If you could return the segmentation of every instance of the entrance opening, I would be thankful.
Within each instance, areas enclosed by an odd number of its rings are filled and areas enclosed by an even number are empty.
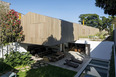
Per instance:
[[[81,54],[84,54],[89,56],[90,54],[90,45],[89,44],[85,44],[75,43],[69,43],[69,51],[73,51],[78,52]]]

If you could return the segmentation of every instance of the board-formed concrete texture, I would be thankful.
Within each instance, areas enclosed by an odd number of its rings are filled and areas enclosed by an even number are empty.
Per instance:
[[[112,48],[112,44],[113,46],[114,42],[106,41],[101,41],[103,42],[99,41],[90,41],[82,40],[78,40],[74,43],[83,43],[83,45],[86,41],[87,44],[90,44],[90,55],[92,58],[96,58],[106,60],[110,60],[111,56]]]
[[[4,8],[0,8],[0,11],[3,11],[8,12],[10,9],[9,5],[10,7],[10,3],[2,1],[0,1],[0,4],[4,6]]]
[[[23,43],[35,44],[42,45],[46,45],[48,46],[55,45],[67,42],[72,42],[70,41],[78,40],[79,36],[84,36],[93,35],[99,32],[100,31],[96,28],[91,27],[87,26],[84,26],[79,24],[73,23],[66,21],[54,18],[49,17],[47,16],[41,15],[34,13],[30,12],[28,13],[21,18],[21,25],[23,26],[24,36],[25,34],[25,39]]]

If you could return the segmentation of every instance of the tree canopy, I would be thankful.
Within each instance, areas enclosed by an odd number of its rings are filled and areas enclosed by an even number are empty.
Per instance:
[[[21,24],[20,26],[21,22],[18,16],[18,12],[14,11],[15,10],[10,10],[8,13],[2,16],[1,15],[0,25],[1,31],[0,29],[1,34],[0,37],[2,44],[8,43],[11,42],[19,42],[23,40],[24,39],[23,30],[22,32],[22,28]]]
[[[78,17],[80,18],[79,23],[80,21],[82,25],[83,23],[83,19],[85,24],[85,25],[95,27],[99,26],[98,25],[99,16],[96,14],[82,14]]]
[[[96,0],[95,6],[96,4],[96,6],[101,8],[104,9],[104,13],[107,14],[112,15],[112,16],[116,15],[116,0]]]
[[[103,16],[101,18],[99,15],[95,14],[82,14],[78,17],[80,18],[79,23],[80,21],[82,25],[83,23],[83,19],[84,21],[84,23],[85,25],[97,28],[99,28],[100,31],[105,30],[103,29],[108,30],[109,30],[109,29],[112,24],[113,17],[111,16],[110,16],[107,18]]]

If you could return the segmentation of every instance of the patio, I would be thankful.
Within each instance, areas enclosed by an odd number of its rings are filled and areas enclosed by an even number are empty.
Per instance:
[[[57,66],[62,68],[64,68],[69,70],[76,71],[76,72],[79,72],[80,69],[82,69],[82,67],[86,66],[89,60],[90,61],[91,58],[90,57],[84,54],[80,54],[79,52],[75,52],[75,51],[67,51],[63,53],[65,54],[65,57],[60,60],[59,60],[55,62],[46,62],[47,63],[51,65]],[[76,59],[78,59],[78,60],[83,60],[83,63],[82,64],[79,64],[79,66],[77,68],[73,68],[74,67],[68,66],[68,65],[64,65],[66,59],[70,60],[72,56],[75,57]],[[34,60],[38,61],[39,59],[41,61],[43,60],[43,58],[35,58],[34,55],[33,58]],[[45,61],[44,61],[45,62]],[[78,63],[77,64],[78,64]]]
[[[54,62],[48,62],[48,64],[49,64],[63,68],[70,70],[72,70],[78,72],[79,72],[79,70],[84,66],[88,64],[85,64],[89,61],[90,57],[85,55],[81,55],[77,52],[71,51],[67,52],[65,52],[65,57],[62,59],[58,61]],[[64,65],[66,59],[70,60],[70,56],[71,58],[72,56],[76,58],[81,59],[83,58],[83,63],[82,64],[78,64],[80,65],[76,68],[70,67],[72,66]]]

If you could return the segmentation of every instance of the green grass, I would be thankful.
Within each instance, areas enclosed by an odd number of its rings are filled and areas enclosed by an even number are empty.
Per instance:
[[[30,69],[29,71],[23,72],[19,72],[17,73],[18,77],[74,77],[77,72],[76,72],[69,70],[58,67],[50,65],[49,65],[45,67],[41,67],[37,69]]]

